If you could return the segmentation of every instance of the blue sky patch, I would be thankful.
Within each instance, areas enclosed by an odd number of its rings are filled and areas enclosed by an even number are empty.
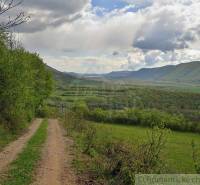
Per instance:
[[[115,9],[121,9],[128,6],[129,5],[131,5],[123,0],[92,0],[92,6],[95,7],[103,8],[105,10],[103,11],[108,11],[109,12]],[[136,6],[133,6],[128,9],[127,8],[127,12],[137,12],[137,11],[148,7],[152,5],[152,0],[147,0],[145,1],[141,1],[141,3],[136,2],[135,5]],[[100,10],[95,13],[99,16],[103,16],[102,12]],[[132,6],[134,4],[134,0],[133,2]]]
[[[123,8],[128,5],[128,3],[123,1],[124,0],[92,0],[92,3],[93,7],[99,7],[104,8],[109,11],[111,11],[115,9],[119,9]]]

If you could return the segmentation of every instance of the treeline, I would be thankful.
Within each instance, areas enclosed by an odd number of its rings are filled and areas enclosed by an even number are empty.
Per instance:
[[[129,108],[121,110],[104,110],[100,108],[89,110],[86,104],[83,103],[77,104],[72,108],[80,115],[82,114],[84,118],[91,121],[102,122],[121,124],[135,125],[147,127],[151,127],[158,126],[163,127],[163,126],[172,130],[177,131],[191,132],[200,133],[200,124],[186,120],[184,116],[180,114],[172,114],[162,111],[160,111],[156,109],[141,109],[133,108],[131,109]]]
[[[0,34],[0,72],[0,123],[4,123],[4,125],[10,129],[14,129],[22,127],[23,123],[31,120],[35,115],[40,114],[43,109],[45,100],[48,98],[52,90],[53,84],[51,73],[47,70],[45,65],[42,60],[37,54],[33,54],[26,51],[22,48],[12,48],[8,47],[8,42],[4,34]]]
[[[100,108],[108,110],[112,109],[119,110],[126,108],[151,109],[156,109],[173,114],[183,114],[189,121],[199,122],[200,118],[200,112],[199,114],[200,106],[200,94],[192,92],[181,92],[181,90],[176,90],[172,88],[166,89],[168,88],[155,87],[135,86],[131,86],[121,85],[115,86],[110,83],[110,86],[105,88],[106,87],[94,86],[71,86],[64,89],[60,89],[59,91],[63,99],[70,103],[78,100],[76,99],[84,100],[87,104],[90,109]]]

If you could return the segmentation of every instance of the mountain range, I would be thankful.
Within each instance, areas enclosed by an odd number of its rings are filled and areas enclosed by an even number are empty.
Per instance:
[[[98,75],[100,74],[84,74],[70,73],[66,73],[60,72],[52,68],[48,67],[54,74],[54,75],[56,79],[65,83],[69,82],[69,81],[77,79],[81,80],[98,80],[102,79],[111,80],[128,80],[145,81],[149,81],[153,82],[157,81],[162,82],[169,82],[180,83],[178,82],[198,84],[200,83],[200,61],[195,61],[193,62],[188,63],[184,63],[177,65],[169,65],[161,67],[153,68],[144,68],[137,71],[115,71],[110,73],[104,74]]]
[[[184,63],[177,65],[170,65],[162,67],[154,68],[144,68],[137,71],[123,71],[113,72],[103,75],[105,78],[112,79],[130,79],[134,80],[153,81],[160,81],[179,82],[183,82],[200,83],[200,61],[196,61],[188,63]]]

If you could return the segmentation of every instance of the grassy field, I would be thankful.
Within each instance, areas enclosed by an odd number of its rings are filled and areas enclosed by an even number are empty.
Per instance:
[[[194,166],[192,158],[192,150],[191,143],[193,139],[197,144],[200,144],[200,136],[197,134],[187,133],[175,132],[171,132],[168,137],[168,139],[166,147],[164,150],[164,160],[166,160],[167,167],[168,169],[168,173],[195,173],[194,168]],[[127,142],[131,144],[133,144],[136,142],[140,142],[146,139],[147,139],[147,133],[148,129],[139,127],[108,124],[103,124],[95,123],[97,130],[97,137],[101,142],[105,139],[107,139],[110,137],[115,140],[122,140]]]
[[[45,120],[34,135],[30,140],[27,145],[23,151],[18,157],[11,165],[10,169],[9,169],[7,178],[2,181],[4,182],[0,182],[1,185],[27,185],[31,183],[33,179],[34,171],[38,162],[40,159],[41,149],[46,139],[47,133],[47,126],[48,124],[46,120]]]
[[[98,107],[100,113],[99,116],[104,118],[101,110],[108,111],[118,110],[119,111],[126,110],[130,108],[136,108],[140,110],[145,110],[147,109],[152,110],[156,109],[169,114],[172,116],[183,116],[185,121],[189,125],[196,125],[198,128],[200,116],[200,92],[200,87],[186,84],[181,85],[173,84],[164,85],[158,84],[154,85],[140,84],[114,83],[109,85],[105,83],[104,85],[83,85],[79,84],[66,86],[67,87],[58,88],[54,96],[55,100],[59,100],[55,104],[60,106],[62,111],[67,110],[74,110],[73,105],[80,105],[84,102],[90,113]],[[166,164],[166,173],[196,173],[193,158],[192,140],[194,141],[200,150],[200,137],[198,134],[182,132],[177,132],[171,131],[168,137],[167,143],[163,151],[162,156],[164,164]],[[83,172],[89,170],[94,170],[88,167],[88,160],[94,165],[96,160],[95,151],[100,155],[105,155],[98,151],[100,147],[109,141],[120,141],[136,146],[148,139],[147,134],[149,130],[148,128],[134,126],[114,124],[90,122],[97,128],[97,136],[95,136],[94,151],[92,150],[95,159],[90,160],[90,156],[86,161],[81,162],[85,155],[80,155],[81,157],[77,159],[75,165],[78,170],[83,169]],[[74,138],[77,144],[77,150],[84,150],[84,137],[84,133],[74,133]],[[86,115],[85,119],[96,121],[98,121],[98,116],[93,119],[89,119]],[[149,121],[156,122],[156,117],[152,117]],[[180,125],[184,126],[183,121],[179,121]],[[105,122],[106,118],[99,121]],[[100,170],[96,169],[98,175]],[[66,105],[66,109],[62,108]],[[124,123],[126,119],[122,121]]]

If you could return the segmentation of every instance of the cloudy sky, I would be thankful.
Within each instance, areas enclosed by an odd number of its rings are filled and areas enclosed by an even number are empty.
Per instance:
[[[61,71],[85,73],[105,73],[118,70],[136,70],[145,67],[155,67],[170,64],[177,64],[183,62],[188,62],[194,60],[200,60],[200,0],[24,0],[23,8],[31,17],[29,23],[21,26],[16,29],[19,37],[25,48],[33,52],[38,52],[47,64]]]

